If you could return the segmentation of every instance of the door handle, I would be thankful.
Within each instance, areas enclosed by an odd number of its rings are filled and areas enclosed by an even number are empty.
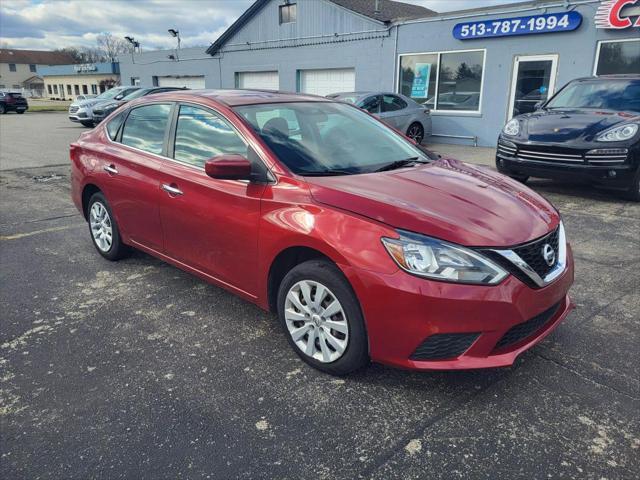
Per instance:
[[[103,167],[104,171],[112,175],[116,175],[118,174],[118,170],[112,165],[107,165]]]
[[[178,196],[183,195],[183,192],[178,188],[171,185],[166,184],[162,184],[161,186],[162,190],[163,190],[173,196]]]

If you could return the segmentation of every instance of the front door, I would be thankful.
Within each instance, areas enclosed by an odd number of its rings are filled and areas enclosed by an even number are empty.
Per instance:
[[[258,229],[260,214],[260,200],[266,186],[242,181],[213,179],[205,174],[204,165],[207,160],[220,154],[241,154],[251,159],[252,155],[245,141],[227,121],[213,111],[204,107],[184,104],[178,108],[173,151],[168,153],[174,160],[166,160],[161,177],[161,187],[160,213],[166,253],[173,258],[214,278],[224,284],[232,286],[251,296],[257,295],[257,278],[254,274],[257,263]]]
[[[552,96],[555,90],[555,84],[558,55],[538,55],[534,56],[516,56],[514,63],[510,100],[508,114],[508,119],[521,114],[533,112],[537,103],[545,101]]]

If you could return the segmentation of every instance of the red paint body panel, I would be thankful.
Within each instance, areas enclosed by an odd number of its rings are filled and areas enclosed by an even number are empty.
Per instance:
[[[81,210],[83,190],[91,184],[104,192],[119,225],[124,241],[269,309],[268,288],[269,271],[278,254],[291,247],[314,248],[335,262],[351,283],[364,313],[372,360],[401,367],[416,369],[446,369],[508,366],[522,352],[545,336],[565,317],[572,306],[567,293],[573,281],[573,261],[569,247],[566,271],[551,284],[536,291],[511,275],[496,286],[478,286],[432,281],[411,275],[399,269],[381,243],[381,237],[398,237],[397,228],[422,233],[466,246],[508,247],[545,235],[559,225],[559,214],[545,199],[529,189],[498,174],[447,158],[426,166],[374,174],[304,179],[291,173],[229,106],[287,101],[328,101],[318,97],[258,92],[170,92],[131,102],[131,106],[156,100],[196,103],[214,109],[231,121],[276,179],[270,185],[210,178],[203,170],[111,142],[104,132],[108,119],[71,146],[73,201]],[[474,344],[459,358],[443,361],[417,362],[409,359],[416,346],[433,333],[482,332]],[[562,306],[542,331],[505,351],[491,352],[499,338],[514,325],[528,320],[561,301]],[[161,189],[162,184],[178,188],[183,195],[173,195]],[[112,165],[119,173],[113,176],[103,169]]]

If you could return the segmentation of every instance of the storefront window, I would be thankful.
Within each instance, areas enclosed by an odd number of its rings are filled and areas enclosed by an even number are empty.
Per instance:
[[[640,73],[640,39],[623,41],[604,41],[599,43],[595,74],[597,75],[620,74],[636,74]]]
[[[470,51],[468,52],[446,52],[430,54],[404,55],[400,57],[400,76],[399,89],[401,93],[436,111],[455,111],[478,112],[480,108],[480,101],[482,86],[484,51]]]

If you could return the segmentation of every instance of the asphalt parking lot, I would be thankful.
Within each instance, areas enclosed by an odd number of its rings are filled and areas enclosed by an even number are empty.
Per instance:
[[[576,281],[571,292],[577,307],[558,329],[509,368],[485,371],[413,373],[375,365],[347,378],[328,377],[304,365],[290,348],[273,315],[140,252],[117,264],[102,259],[93,249],[86,225],[70,200],[67,144],[85,130],[67,121],[65,114],[32,113],[0,116],[0,433],[0,477],[7,479],[168,478],[414,479],[514,479],[519,478],[638,479],[640,470],[640,206],[593,188],[535,181],[530,184],[561,209],[576,258]]]

